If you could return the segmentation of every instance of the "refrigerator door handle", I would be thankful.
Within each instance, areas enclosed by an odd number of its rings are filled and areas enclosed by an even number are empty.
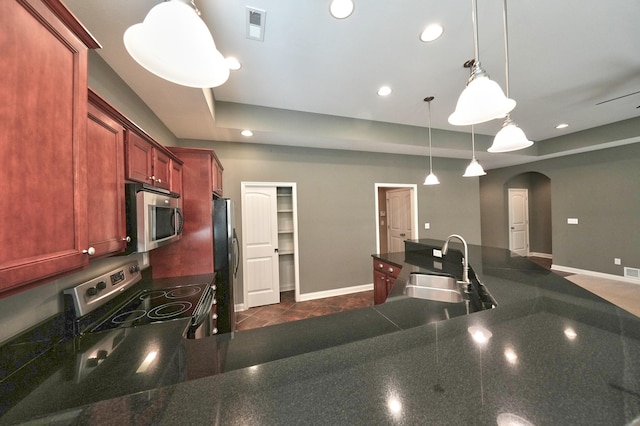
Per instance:
[[[233,240],[235,252],[234,259],[235,264],[234,267],[234,272],[233,274],[234,278],[237,277],[237,273],[239,265],[240,254],[240,250],[239,241],[236,232],[235,227],[233,230]]]

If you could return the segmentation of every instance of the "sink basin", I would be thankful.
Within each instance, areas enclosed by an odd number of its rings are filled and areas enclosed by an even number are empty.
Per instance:
[[[404,294],[410,297],[442,302],[455,303],[460,303],[464,301],[463,295],[459,285],[455,277],[416,273],[411,273],[405,287]]]

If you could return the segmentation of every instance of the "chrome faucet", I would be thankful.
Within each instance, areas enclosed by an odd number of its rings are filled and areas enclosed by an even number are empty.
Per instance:
[[[456,238],[462,242],[464,246],[464,256],[462,260],[463,268],[463,275],[462,280],[465,284],[465,292],[469,293],[468,287],[470,283],[468,274],[469,270],[468,261],[468,248],[467,243],[463,237],[456,234],[451,234],[446,240],[443,246],[442,251],[442,255],[445,256],[448,251],[448,246],[451,239]]]

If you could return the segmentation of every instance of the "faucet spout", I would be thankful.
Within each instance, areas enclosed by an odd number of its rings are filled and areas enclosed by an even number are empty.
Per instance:
[[[463,237],[457,234],[451,234],[446,240],[443,246],[442,251],[443,256],[447,254],[448,250],[449,242],[453,239],[458,239],[463,244],[464,248],[464,256],[462,260],[463,266],[463,276],[462,281],[467,284],[466,292],[468,290],[468,284],[470,283],[468,274],[469,270],[468,261],[468,247],[467,243]]]

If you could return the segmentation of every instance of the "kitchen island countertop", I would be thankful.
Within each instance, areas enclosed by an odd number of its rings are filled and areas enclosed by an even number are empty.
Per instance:
[[[223,372],[200,373],[202,378],[109,399],[48,415],[43,421],[61,421],[65,424],[341,424],[494,424],[575,424],[634,425],[640,422],[640,319],[525,259],[513,256],[506,250],[470,245],[470,267],[499,303],[497,308],[432,323],[420,301],[402,296],[402,288],[410,271],[443,267],[418,251],[373,255],[404,267],[386,303],[341,316],[307,319],[282,328],[296,338],[317,327],[326,331],[315,346],[309,337],[304,348],[266,351],[243,355],[244,360],[229,368],[223,366],[236,358],[230,348],[235,339],[219,337],[188,342],[186,356],[203,357],[215,342],[226,356],[215,361]],[[235,333],[259,339],[280,327],[274,326],[252,334]],[[478,328],[491,338],[480,344],[473,338]],[[415,245],[441,246],[441,242],[420,239]],[[334,336],[335,323],[344,331]]]

